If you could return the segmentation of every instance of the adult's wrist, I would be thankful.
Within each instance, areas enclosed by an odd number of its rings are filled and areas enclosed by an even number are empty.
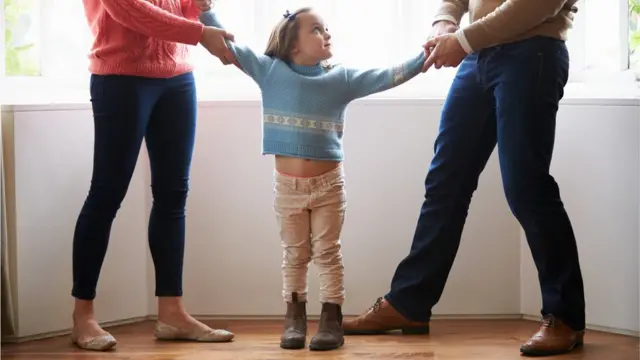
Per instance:
[[[202,35],[204,26],[200,22],[188,20],[184,25],[184,30],[183,35],[181,40],[178,40],[178,42],[190,45],[197,45],[200,41],[202,39]]]
[[[470,54],[473,52],[473,48],[470,45],[466,37],[463,29],[458,29],[455,33],[455,35],[464,51],[468,54]]]
[[[202,30],[200,36],[199,43],[202,43],[205,38],[206,37],[209,26],[204,26],[203,24]]]

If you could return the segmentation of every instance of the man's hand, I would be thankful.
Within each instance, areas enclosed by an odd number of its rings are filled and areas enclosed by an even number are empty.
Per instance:
[[[425,71],[435,64],[436,69],[438,69],[442,66],[449,67],[457,67],[467,55],[466,51],[462,47],[458,39],[455,34],[444,34],[431,39],[425,44],[425,48],[433,49],[424,64],[423,71]]]
[[[201,37],[200,42],[211,54],[219,58],[224,65],[233,64],[239,67],[239,65],[227,45],[226,40],[234,41],[234,35],[222,29],[213,27],[205,26]]]
[[[212,8],[212,0],[193,0],[196,6],[201,12],[208,11]]]
[[[455,33],[459,27],[454,23],[447,20],[441,20],[435,23],[434,22],[431,32],[427,41],[428,41],[438,36],[445,34]],[[429,47],[428,48],[425,43],[424,47],[425,59],[429,57],[433,49]],[[422,73],[427,71],[426,62],[422,69]]]

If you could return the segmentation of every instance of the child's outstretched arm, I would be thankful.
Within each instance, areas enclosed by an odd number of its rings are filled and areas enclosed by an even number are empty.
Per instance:
[[[261,85],[269,70],[274,62],[272,58],[262,54],[256,54],[253,50],[248,47],[243,45],[239,45],[234,42],[228,41],[227,43],[236,60],[240,65],[242,70],[254,80],[259,85]],[[201,23],[207,26],[211,26],[224,29],[213,10],[209,10],[201,13],[199,17]]]
[[[362,70],[347,68],[347,79],[351,97],[355,99],[363,97],[390,89],[400,85],[406,82],[419,74],[425,61],[424,51],[419,55],[407,61],[389,68]]]

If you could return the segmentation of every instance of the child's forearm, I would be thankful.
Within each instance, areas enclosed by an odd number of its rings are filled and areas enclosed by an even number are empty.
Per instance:
[[[261,85],[264,78],[273,62],[271,58],[261,54],[256,54],[253,50],[246,46],[239,45],[231,41],[227,41],[227,45],[240,65],[241,66],[241,70],[251,77],[257,83]],[[205,25],[224,29],[224,28],[213,10],[209,10],[201,13],[199,17],[201,23]]]
[[[201,23],[206,26],[210,26],[222,29],[224,29],[223,25],[221,23],[213,10],[210,10],[206,11],[202,11],[199,17]]]
[[[399,65],[392,67],[393,73],[393,80],[391,88],[398,86],[405,83],[420,73],[424,64],[426,60],[425,56],[424,51],[421,51],[419,55],[412,58]]]
[[[357,98],[367,96],[379,92],[385,91],[398,86],[408,81],[420,73],[425,60],[424,52],[422,52],[413,58],[395,66],[389,68],[379,69],[372,69],[363,71],[348,69],[348,75],[349,87],[353,98]]]

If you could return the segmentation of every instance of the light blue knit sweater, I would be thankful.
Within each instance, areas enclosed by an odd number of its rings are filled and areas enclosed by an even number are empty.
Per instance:
[[[328,70],[319,65],[313,66],[302,66],[259,54],[244,46],[229,41],[228,45],[244,72],[252,78],[259,86],[262,94],[263,120],[263,134],[262,155],[271,154],[319,160],[343,161],[344,157],[342,142],[346,107],[353,100],[390,89],[404,83],[419,74],[425,59],[423,51],[417,56],[399,65],[385,69],[358,70],[337,65]],[[204,25],[223,28],[214,12],[210,10],[201,14],[200,20]]]

